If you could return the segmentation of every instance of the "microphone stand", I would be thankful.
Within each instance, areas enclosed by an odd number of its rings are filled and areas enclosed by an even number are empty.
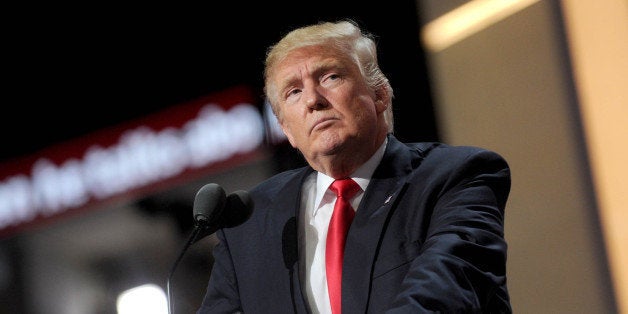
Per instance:
[[[172,267],[169,273],[166,286],[167,293],[167,297],[168,313],[170,314],[174,314],[174,306],[171,300],[171,295],[170,282],[176,268],[184,255],[184,254],[191,244],[194,243],[201,230],[207,227],[206,222],[207,221],[201,220],[196,225],[190,237],[180,253],[178,257]]]

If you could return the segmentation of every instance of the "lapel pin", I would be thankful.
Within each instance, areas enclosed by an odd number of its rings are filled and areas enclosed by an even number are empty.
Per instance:
[[[391,196],[388,196],[384,203],[385,204],[387,204],[391,199],[393,195],[389,195]]]

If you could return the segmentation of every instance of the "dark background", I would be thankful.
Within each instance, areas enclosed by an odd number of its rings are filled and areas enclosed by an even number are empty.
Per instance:
[[[415,2],[404,0],[388,5],[367,6],[357,1],[286,4],[268,1],[264,6],[239,3],[224,3],[193,6],[180,5],[113,6],[16,8],[6,14],[12,17],[4,45],[4,102],[0,133],[2,146],[0,162],[36,153],[43,148],[109,126],[236,85],[246,84],[259,90],[261,104],[263,62],[266,48],[294,27],[325,20],[351,18],[377,37],[379,44],[380,66],[391,82],[395,92],[396,135],[405,141],[438,140],[426,66],[419,40],[419,21]]]

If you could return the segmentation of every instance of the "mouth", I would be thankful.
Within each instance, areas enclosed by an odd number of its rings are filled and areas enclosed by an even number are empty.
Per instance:
[[[338,120],[336,118],[330,117],[324,117],[317,120],[316,121],[313,125],[310,131],[310,133],[327,128],[328,127],[333,124],[335,120]]]

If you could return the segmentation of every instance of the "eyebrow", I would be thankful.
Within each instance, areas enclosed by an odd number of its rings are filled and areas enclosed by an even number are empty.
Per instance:
[[[312,64],[310,72],[314,77],[318,76],[322,73],[328,72],[332,70],[342,73],[347,73],[349,68],[337,59],[329,58],[330,60],[326,59]],[[298,74],[290,73],[284,80],[280,81],[280,90],[284,91],[286,87],[294,85],[294,82],[300,81],[300,73]]]

